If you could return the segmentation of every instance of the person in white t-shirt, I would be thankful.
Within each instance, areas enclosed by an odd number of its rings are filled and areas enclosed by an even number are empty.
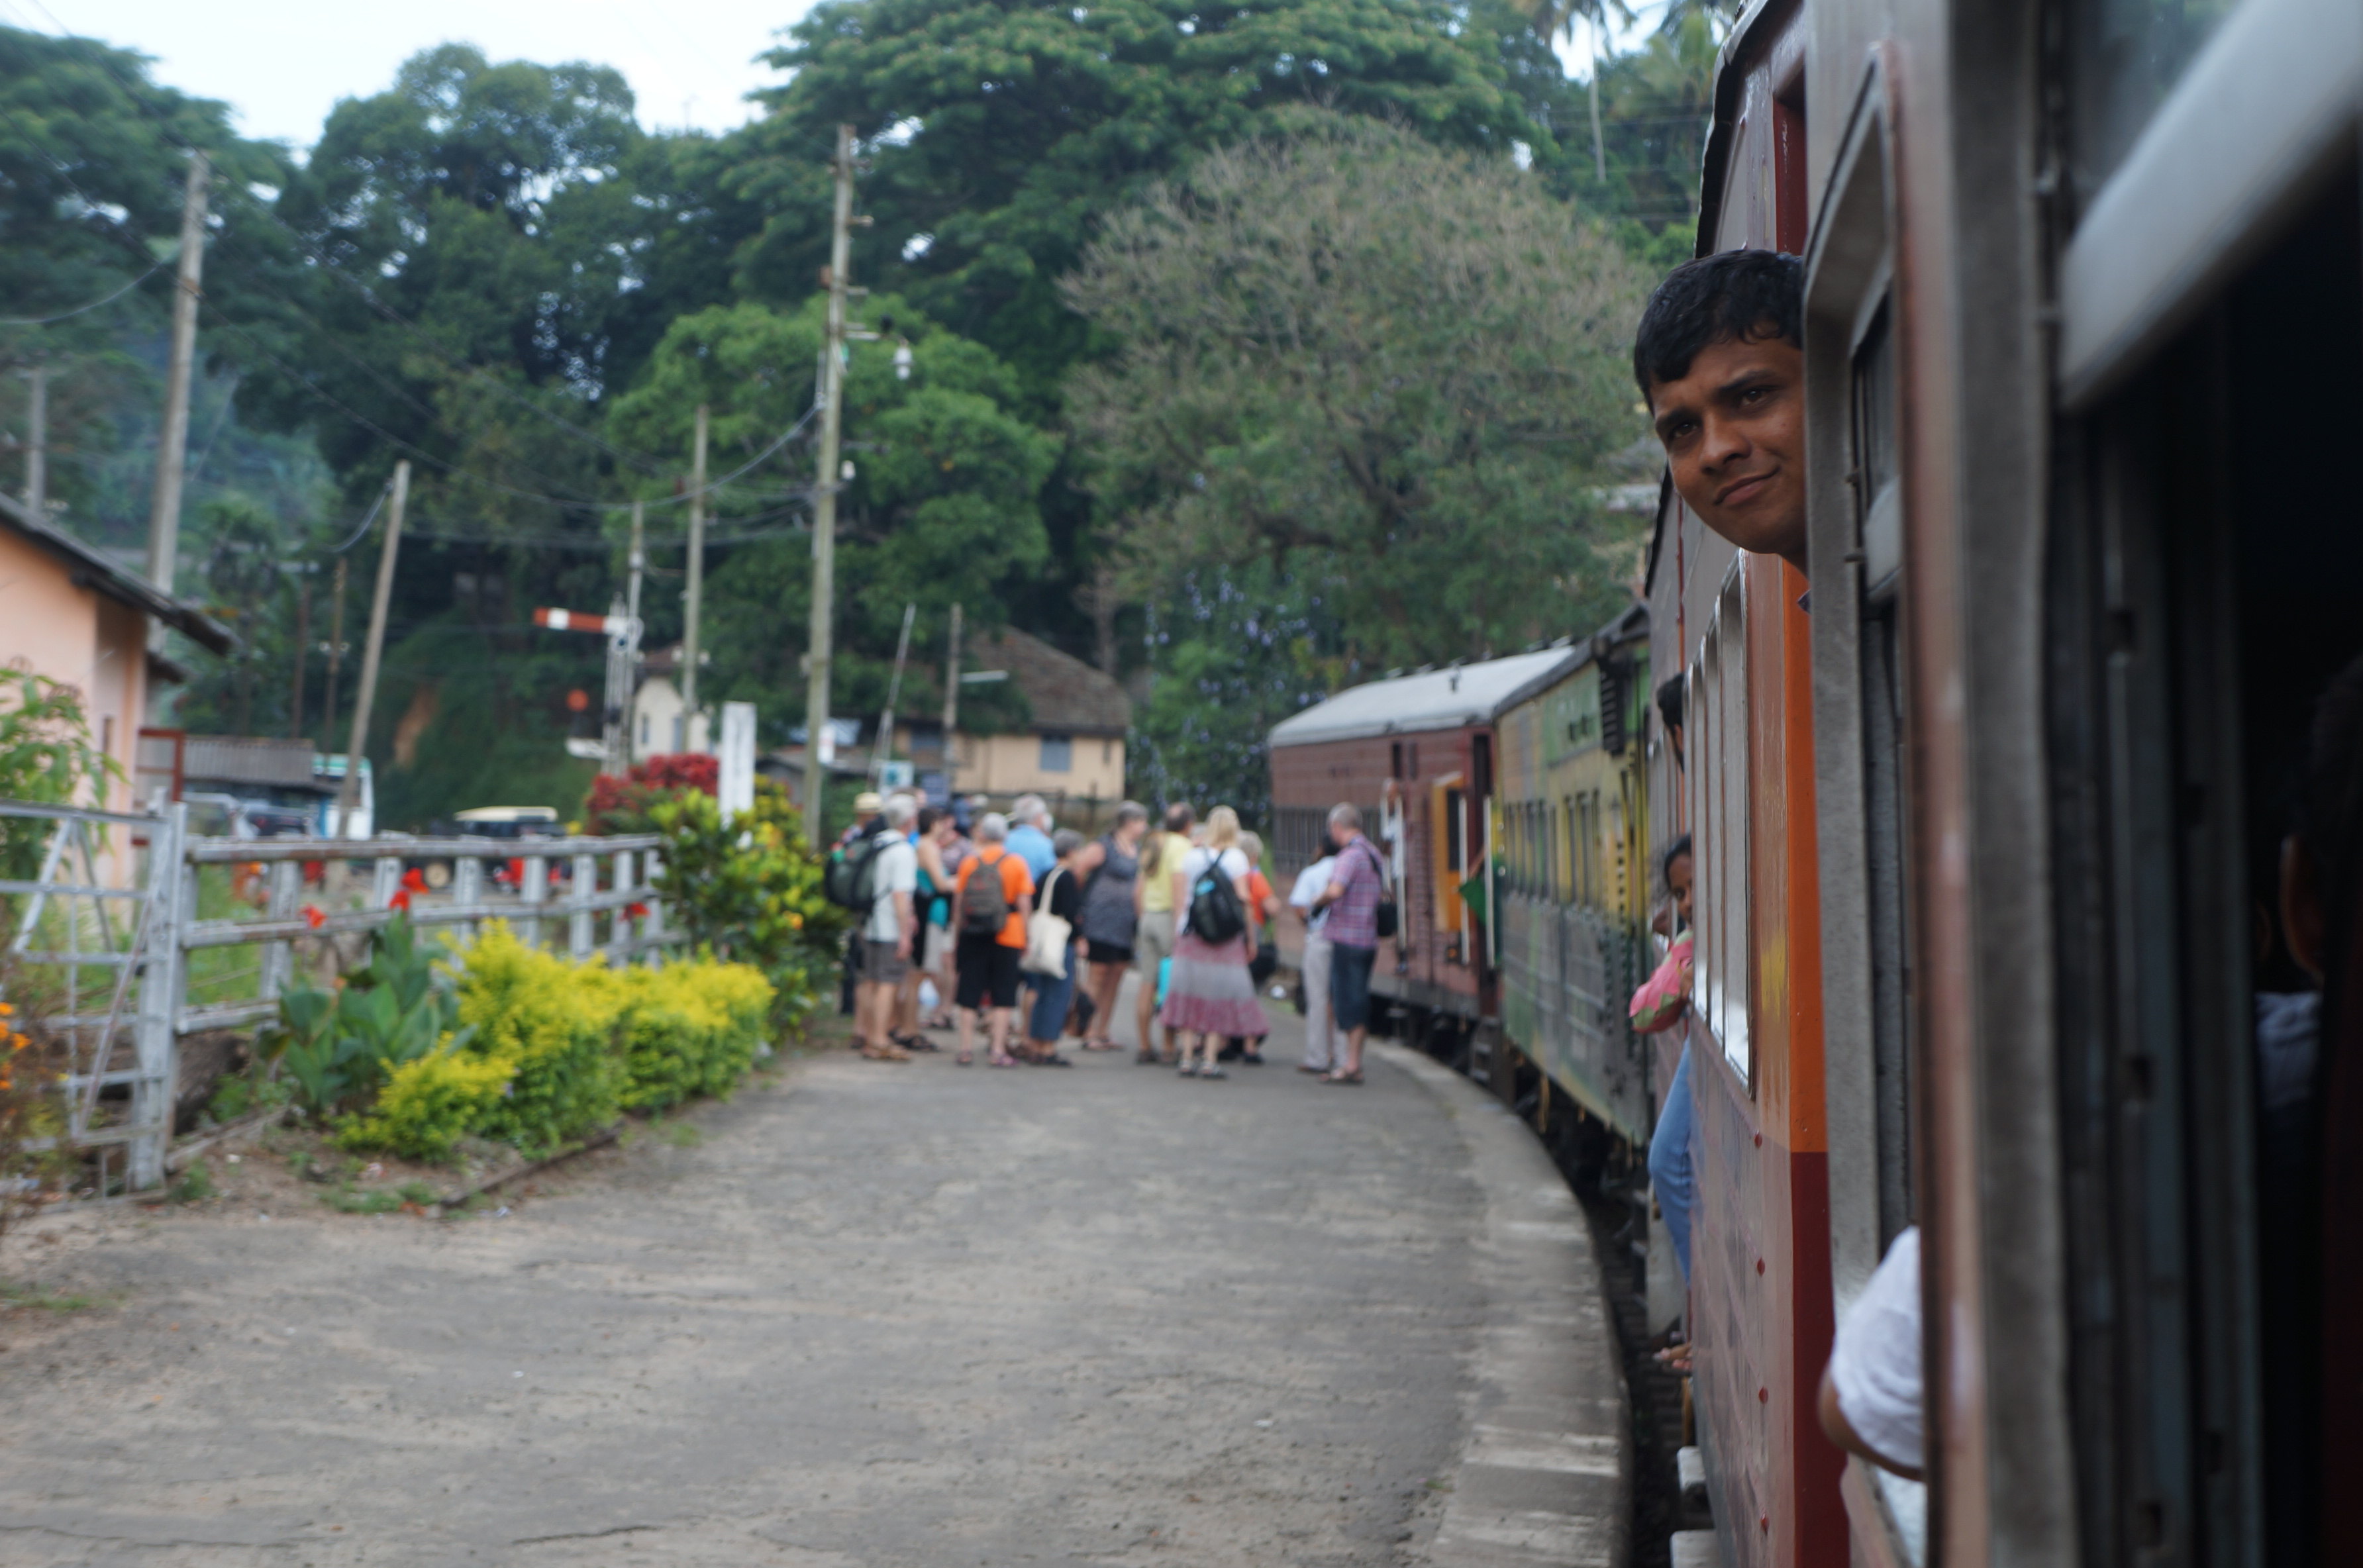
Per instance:
[[[1341,1063],[1333,1028],[1329,997],[1331,945],[1325,933],[1327,909],[1315,904],[1327,889],[1337,857],[1330,853],[1305,867],[1294,881],[1287,902],[1306,925],[1300,966],[1305,1031],[1304,1051],[1298,1070],[1311,1075],[1325,1075]]]
[[[873,1060],[907,1061],[911,1056],[892,1037],[896,999],[911,961],[916,924],[914,899],[917,884],[917,856],[907,837],[917,811],[908,795],[897,795],[884,804],[882,841],[872,852],[864,845],[854,853],[875,853],[871,869],[871,906],[863,926],[864,950],[856,1016],[864,1057]]]
[[[1842,1318],[1820,1386],[1818,1415],[1825,1432],[1835,1443],[1888,1471],[1914,1481],[1922,1478],[1924,1461],[1924,1397],[1922,1366],[1922,1286],[1918,1229],[1911,1226],[1898,1234],[1866,1287]]]

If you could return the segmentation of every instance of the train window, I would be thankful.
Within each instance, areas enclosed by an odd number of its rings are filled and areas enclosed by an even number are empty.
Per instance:
[[[2332,1479],[2318,1437],[2347,1333],[2329,1333],[2323,1206],[2337,1202],[2318,1138],[2340,1115],[2327,1101],[2331,1022],[2289,1044],[2269,1024],[2318,993],[2280,925],[2279,854],[2308,781],[2310,724],[2323,693],[2363,652],[2363,536],[2344,469],[2304,456],[2348,449],[2363,417],[2363,218],[2352,154],[2268,230],[2237,239],[2258,254],[2164,348],[2130,367],[2108,400],[2059,426],[2067,473],[2048,560],[2054,668],[2047,742],[2055,778],[2061,1121],[2072,1355],[2070,1394],[2084,1496],[2085,1562],[2353,1562],[2313,1532],[2345,1511],[2323,1496]]]
[[[2071,99],[2076,118],[2071,133],[2076,181],[2086,196],[2097,191],[2116,168],[2211,36],[2235,7],[2237,0],[2086,0],[2070,7]]]
[[[1390,777],[1400,779],[1404,778],[1404,746],[1403,742],[1392,742],[1390,746]]]
[[[1743,558],[1734,559],[1710,622],[1693,686],[1703,693],[1699,707],[1694,821],[1703,885],[1694,897],[1701,934],[1694,971],[1698,1010],[1732,1068],[1753,1093],[1753,1065],[1748,1017],[1752,976],[1750,947],[1747,764],[1749,754],[1747,698],[1746,580]]]

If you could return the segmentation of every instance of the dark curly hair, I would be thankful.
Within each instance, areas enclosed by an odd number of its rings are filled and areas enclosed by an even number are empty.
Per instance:
[[[1717,343],[1780,338],[1803,348],[1803,263],[1794,256],[1764,248],[1723,251],[1687,262],[1668,274],[1650,297],[1636,332],[1633,357],[1634,373],[1646,400],[1656,384],[1681,379],[1700,351]]]

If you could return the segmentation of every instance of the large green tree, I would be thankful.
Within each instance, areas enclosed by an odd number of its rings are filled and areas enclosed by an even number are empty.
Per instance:
[[[963,604],[971,624],[994,624],[1013,588],[1044,570],[1049,547],[1041,519],[1040,492],[1058,458],[1058,440],[1020,416],[1026,402],[1016,372],[988,349],[929,322],[903,299],[871,294],[861,313],[885,337],[849,346],[843,425],[855,476],[839,493],[839,711],[871,712],[883,701],[888,663],[905,604],[918,606],[921,649],[939,645],[951,604]],[[777,736],[803,718],[802,659],[810,602],[809,446],[782,438],[806,422],[823,337],[826,298],[815,295],[792,315],[752,304],[711,308],[676,320],[634,388],[616,400],[608,427],[619,443],[676,450],[687,443],[696,407],[708,407],[715,474],[736,477],[717,494],[703,640],[716,657],[703,693],[757,701],[765,727]],[[670,547],[682,543],[681,508],[666,505],[649,534]],[[660,605],[649,619],[657,636],[678,635],[671,605]],[[893,364],[898,342],[911,348],[907,379]],[[931,682],[920,676],[905,690],[924,691]]]
[[[1349,654],[1367,667],[1481,657],[1594,624],[1630,598],[1632,524],[1603,510],[1594,493],[1647,429],[1634,410],[1625,361],[1645,282],[1623,249],[1503,160],[1453,152],[1372,122],[1338,121],[1317,133],[1223,150],[1115,217],[1065,288],[1077,309],[1124,347],[1073,381],[1074,422],[1098,458],[1094,482],[1121,524],[1117,543],[1144,597],[1185,572],[1221,571],[1259,558],[1291,580],[1324,585]]]

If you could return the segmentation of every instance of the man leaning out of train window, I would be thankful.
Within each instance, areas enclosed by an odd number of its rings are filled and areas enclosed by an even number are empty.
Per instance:
[[[1803,262],[1772,250],[1724,251],[1687,262],[1669,274],[1652,293],[1636,333],[1633,367],[1679,495],[1707,527],[1741,549],[1781,557],[1803,574],[1806,569],[1804,376],[1802,348]]]

